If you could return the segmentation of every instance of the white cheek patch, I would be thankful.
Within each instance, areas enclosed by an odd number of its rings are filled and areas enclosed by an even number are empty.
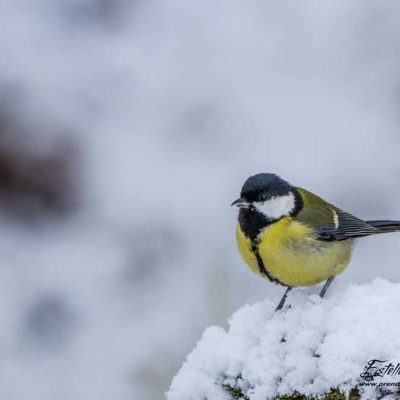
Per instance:
[[[283,196],[281,196],[272,198],[264,202],[255,203],[254,205],[257,210],[266,216],[269,220],[275,220],[281,218],[282,216],[289,215],[291,211],[295,208],[295,198],[292,192],[288,194]]]

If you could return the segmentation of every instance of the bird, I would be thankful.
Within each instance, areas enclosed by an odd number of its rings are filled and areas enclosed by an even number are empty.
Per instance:
[[[355,239],[377,234],[400,231],[400,221],[384,220],[373,220],[365,221],[329,203],[318,196],[303,188],[294,186],[272,173],[258,173],[248,178],[243,185],[238,199],[231,204],[239,208],[236,230],[236,239],[240,255],[253,272],[277,284],[284,286],[286,290],[275,311],[281,310],[291,289],[295,287],[306,287],[325,282],[320,294],[322,299],[335,277],[344,271],[349,264]]]

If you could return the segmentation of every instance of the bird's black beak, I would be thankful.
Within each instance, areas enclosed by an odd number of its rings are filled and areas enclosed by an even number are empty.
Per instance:
[[[236,200],[230,205],[232,206],[236,206],[240,208],[245,208],[249,207],[249,203],[244,198],[240,198]]]

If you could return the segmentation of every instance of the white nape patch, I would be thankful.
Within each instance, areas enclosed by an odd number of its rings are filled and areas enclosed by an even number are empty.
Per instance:
[[[261,213],[265,215],[268,219],[273,220],[279,219],[283,216],[289,215],[291,211],[295,208],[295,198],[293,193],[289,193],[289,194],[272,198],[266,201],[262,202],[258,202],[254,203],[254,207]]]
[[[332,209],[334,221],[335,228],[336,230],[339,226],[339,219],[337,213],[334,209]]]

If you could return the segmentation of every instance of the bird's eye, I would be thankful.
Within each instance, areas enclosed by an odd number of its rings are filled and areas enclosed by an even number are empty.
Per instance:
[[[262,201],[264,201],[268,199],[268,194],[266,193],[261,193],[259,196],[259,200]]]

